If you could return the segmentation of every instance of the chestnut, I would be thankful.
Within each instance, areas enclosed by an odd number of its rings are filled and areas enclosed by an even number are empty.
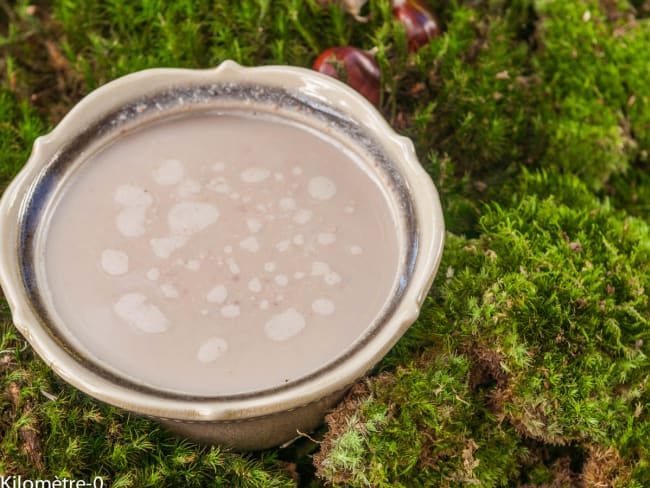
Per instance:
[[[417,0],[393,0],[392,4],[393,16],[402,23],[406,31],[408,42],[410,52],[415,52],[425,45],[432,39],[441,35],[441,30],[439,22],[431,12]]]
[[[346,83],[364,96],[375,105],[379,104],[381,72],[377,62],[371,54],[358,48],[350,46],[340,46],[338,47],[330,47],[320,54],[313,64],[313,69],[338,79]]]

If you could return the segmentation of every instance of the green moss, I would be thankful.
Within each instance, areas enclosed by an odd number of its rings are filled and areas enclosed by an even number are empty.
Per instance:
[[[650,162],[640,166],[636,169],[625,175],[620,175],[612,179],[609,184],[607,189],[609,195],[611,195],[612,204],[620,208],[625,208],[632,215],[642,218],[650,214]]]
[[[267,0],[231,0],[216,2],[162,2],[155,0],[140,2],[101,2],[94,0],[58,0],[55,4],[55,15],[67,33],[63,49],[78,71],[82,73],[89,89],[116,77],[140,69],[165,66],[200,68],[215,66],[225,59],[232,59],[244,65],[265,64],[288,64],[308,66],[322,50],[333,45],[344,45],[350,42],[363,46],[368,37],[355,21],[337,6],[323,7],[312,1],[285,0],[272,2]]]
[[[650,147],[650,87],[646,81],[650,78],[650,54],[647,47],[650,42],[650,19],[642,19],[620,27],[617,39],[624,47],[616,61],[619,67],[623,83],[628,92],[624,107],[625,113],[629,122],[629,132],[638,144],[639,154],[639,159],[647,163],[649,159]]]
[[[326,441],[319,464],[319,475],[336,485],[389,487],[396,486],[463,486],[470,484],[489,486],[505,483],[517,470],[517,463],[526,455],[526,450],[516,438],[512,429],[501,427],[470,391],[470,364],[464,356],[441,354],[401,368],[393,375],[381,375],[369,383],[369,391],[362,396],[358,408],[346,427],[336,438]]]
[[[447,154],[462,172],[470,172],[477,177],[488,178],[503,174],[507,168],[523,159],[525,148],[534,142],[529,126],[531,97],[535,96],[526,78],[529,49],[527,44],[519,39],[513,25],[498,17],[485,17],[473,9],[459,8],[452,11],[445,35],[419,51],[414,61],[418,73],[417,80],[426,80],[433,99],[430,111],[425,119],[416,111],[417,133],[422,147]],[[408,94],[400,93],[402,100],[408,99]]]
[[[322,477],[330,479],[337,479],[343,476],[346,481],[360,485],[369,485],[370,483],[365,473],[365,463],[364,454],[366,453],[368,441],[359,429],[354,427],[356,423],[352,419],[350,428],[343,433],[334,440],[329,454],[322,467]]]
[[[647,367],[648,319],[649,305],[647,296],[650,254],[650,237],[646,223],[633,219],[622,220],[605,208],[577,210],[556,204],[553,199],[539,200],[534,197],[527,197],[513,209],[494,208],[481,221],[486,236],[480,244],[480,249],[496,262],[488,266],[483,262],[481,273],[485,272],[487,280],[470,301],[464,324],[478,339],[476,347],[485,347],[501,359],[500,370],[508,375],[508,384],[502,393],[512,396],[505,404],[503,413],[528,436],[547,442],[561,444],[585,440],[603,442],[620,429],[638,400]],[[620,398],[620,387],[629,390],[630,397]],[[461,284],[461,293],[468,292]]]
[[[540,104],[535,122],[538,130],[546,135],[548,147],[543,158],[544,164],[578,175],[594,188],[600,188],[612,174],[624,173],[638,154],[639,146],[647,146],[647,113],[646,109],[648,84],[644,82],[648,75],[647,51],[644,47],[647,42],[647,28],[644,22],[631,25],[609,21],[600,2],[583,0],[574,2],[540,1],[534,3],[540,17],[537,36],[538,50],[532,62],[542,81],[544,97]],[[626,114],[631,109],[633,113],[632,122],[639,130],[632,130]]]
[[[4,88],[0,88],[0,189],[4,189],[9,180],[20,170],[27,158],[34,140],[45,131],[44,123],[26,101],[18,101],[13,94]]]

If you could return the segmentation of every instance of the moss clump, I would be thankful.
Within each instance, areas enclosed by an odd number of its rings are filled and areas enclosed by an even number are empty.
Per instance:
[[[528,154],[536,152],[530,148],[536,141],[527,121],[531,119],[531,103],[536,96],[535,81],[528,78],[529,46],[518,38],[518,26],[504,18],[461,7],[451,11],[445,35],[419,51],[413,62],[417,74],[415,79],[426,81],[429,93],[434,94],[429,104],[422,108],[420,95],[410,97],[419,107],[415,109],[414,118],[422,150],[431,150],[448,155],[463,172],[470,172],[473,176],[492,182],[496,176],[503,179],[508,168],[519,163]],[[408,100],[408,93],[400,93],[402,101]]]
[[[648,346],[650,339],[650,230],[645,222],[619,213],[591,196],[587,187],[575,178],[525,173],[507,205],[490,205],[480,220],[481,238],[469,239],[449,235],[440,274],[422,318],[409,335],[418,338],[410,344],[424,349],[425,361],[404,364],[371,380],[370,394],[354,414],[361,416],[355,425],[364,425],[369,405],[378,404],[389,411],[388,420],[355,451],[361,457],[328,476],[339,448],[336,438],[328,441],[332,450],[321,463],[321,475],[339,483],[347,476],[354,486],[402,484],[443,483],[462,486],[455,473],[462,467],[468,439],[475,445],[472,459],[479,460],[472,472],[482,486],[496,486],[527,481],[526,448],[532,446],[537,450],[565,445],[580,452],[573,457],[587,459],[574,475],[587,479],[595,475],[588,470],[590,456],[598,456],[610,449],[614,459],[629,448],[629,434],[647,429]],[[647,452],[641,450],[617,465],[615,479],[649,481],[632,468],[648,462]],[[448,411],[458,416],[459,422],[440,417]],[[454,382],[440,380],[450,374]],[[506,459],[498,453],[509,452]],[[362,466],[356,471],[348,466]]]
[[[466,312],[453,324],[473,337],[471,346],[489,357],[498,358],[499,367],[488,374],[507,381],[492,393],[503,409],[502,414],[526,436],[547,443],[564,444],[583,441],[604,442],[625,426],[641,398],[647,376],[650,304],[646,293],[650,284],[650,235],[647,223],[612,212],[606,205],[578,208],[556,203],[554,197],[521,196],[511,208],[491,207],[481,220],[482,236],[475,249],[480,263],[470,286],[461,275],[444,285],[448,305],[454,297],[466,299]]]
[[[328,419],[340,430],[335,437],[328,437],[316,460],[320,476],[333,483],[349,486],[443,486],[449,484],[490,486],[507,482],[517,471],[519,462],[527,454],[511,427],[499,425],[470,389],[470,364],[466,357],[450,354],[436,353],[399,368],[394,374],[383,374],[368,381],[364,388],[357,388],[344,407],[353,413],[341,419],[337,412]],[[346,422],[342,428],[340,421]]]
[[[624,173],[640,153],[647,159],[648,130],[647,107],[650,90],[645,80],[649,79],[647,46],[650,25],[644,20],[637,20],[625,11],[628,6],[626,2],[609,2],[587,1],[565,2],[540,0],[534,3],[539,17],[536,38],[539,46],[532,63],[542,82],[544,98],[540,104],[535,122],[539,131],[545,135],[548,147],[542,160],[546,164],[579,175],[591,187],[600,188],[612,174]]]
[[[625,208],[629,214],[642,218],[650,214],[650,163],[645,163],[636,168],[625,175],[619,175],[613,178],[607,186],[607,192],[610,196],[612,204],[620,208]]]

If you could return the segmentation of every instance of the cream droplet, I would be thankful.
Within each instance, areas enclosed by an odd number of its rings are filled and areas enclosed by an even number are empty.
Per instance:
[[[187,237],[181,236],[167,236],[165,237],[150,239],[150,245],[154,254],[158,257],[165,259],[169,258],[174,251],[183,247],[187,242]]]
[[[255,293],[259,293],[262,289],[262,284],[259,278],[255,277],[248,282],[248,288],[251,292]]]
[[[351,247],[350,245],[349,252],[353,255],[360,255],[363,253],[363,249],[360,246],[356,245],[352,245]]]
[[[319,276],[324,275],[330,271],[330,266],[326,263],[318,261],[316,261],[312,263],[312,270],[311,274],[314,276]]]
[[[226,318],[234,318],[240,315],[240,308],[238,305],[230,304],[221,308],[221,315]]]
[[[312,309],[315,313],[319,315],[328,316],[334,313],[335,309],[335,305],[332,301],[328,299],[321,298],[313,301],[312,304]]]
[[[236,262],[231,258],[230,257],[227,261],[228,266],[230,271],[233,275],[236,275],[240,273],[240,268]]]
[[[299,224],[303,225],[307,223],[312,219],[313,213],[311,210],[305,209],[300,209],[295,213],[293,217],[293,221]]]
[[[176,298],[180,295],[178,291],[174,285],[170,283],[166,283],[162,285],[161,284],[160,288],[164,296],[168,298]]]
[[[283,274],[278,274],[280,275],[275,276],[274,280],[276,284],[278,284],[280,286],[287,286],[288,282],[289,281],[287,276]]]
[[[276,242],[275,248],[280,252],[285,252],[289,249],[291,244],[289,240],[284,240],[277,243]]]
[[[116,190],[114,196],[114,201],[122,206],[133,208],[135,207],[140,208],[147,208],[153,203],[153,199],[151,195],[143,189],[133,185],[125,184],[119,186]]]
[[[157,184],[166,186],[178,184],[182,181],[184,174],[184,166],[179,160],[168,160],[157,165],[153,172],[153,177]]]
[[[273,272],[276,268],[276,264],[273,262],[266,262],[264,266],[265,271],[269,272]]]
[[[219,216],[219,211],[215,206],[207,203],[185,201],[177,204],[171,208],[168,214],[168,225],[173,234],[185,236],[189,236],[206,228],[216,222]]]
[[[102,252],[101,259],[101,264],[104,271],[108,274],[114,276],[122,275],[128,272],[129,264],[129,259],[127,254],[121,251],[110,249],[106,249]]]
[[[283,210],[293,210],[296,206],[295,201],[293,198],[287,197],[286,198],[282,198],[279,202],[280,208]]]
[[[258,241],[256,237],[254,236],[249,236],[241,241],[239,244],[241,248],[253,253],[255,253],[259,251],[260,246]]]
[[[228,184],[224,182],[222,178],[216,178],[207,183],[207,188],[211,191],[221,194],[227,194],[231,192],[231,188]]]
[[[145,232],[146,213],[145,209],[139,208],[125,208],[116,216],[116,225],[119,232],[126,237],[137,237],[142,236]]]
[[[265,324],[264,329],[267,336],[272,340],[278,342],[282,342],[287,340],[299,333],[307,325],[303,315],[293,308],[290,308],[280,314],[276,314]]]
[[[319,244],[324,245],[328,245],[333,244],[336,240],[336,235],[332,233],[319,233],[317,237]]]
[[[331,271],[326,274],[324,279],[325,283],[331,286],[333,286],[341,282],[341,278],[339,274],[333,271]]]
[[[260,231],[262,227],[262,224],[258,219],[250,217],[252,218],[247,218],[247,226],[250,232],[252,233],[256,233]]]
[[[301,234],[295,235],[292,241],[296,246],[300,246],[304,244],[305,242],[304,236]]]
[[[123,207],[116,218],[116,225],[120,233],[126,237],[139,237],[145,233],[146,212],[153,202],[152,196],[142,188],[131,185],[125,184],[119,186],[116,190],[114,196],[114,200]]]
[[[322,200],[320,201],[328,200],[334,197],[337,191],[337,186],[332,180],[323,176],[318,176],[310,179],[308,186],[308,191],[311,197],[317,200]]]
[[[198,360],[205,363],[214,361],[225,353],[228,349],[228,344],[223,338],[217,337],[210,337],[200,346],[197,355]]]
[[[148,280],[154,281],[158,280],[160,276],[160,272],[159,269],[154,267],[148,270],[146,275]]]
[[[240,176],[243,181],[247,183],[259,183],[267,179],[271,174],[269,170],[262,168],[253,167],[245,170],[241,172]]]
[[[187,179],[182,182],[177,189],[178,195],[182,198],[187,198],[192,196],[201,192],[202,188],[201,184],[195,180]]]
[[[220,162],[215,162],[211,167],[211,169],[215,172],[221,172],[225,170],[226,166],[227,165],[223,162],[219,161]]]
[[[158,307],[150,303],[146,297],[139,293],[129,293],[122,296],[114,306],[113,308],[116,315],[128,324],[145,333],[161,333],[168,329],[168,320]]]
[[[210,290],[206,296],[207,301],[213,303],[217,303],[221,304],[227,299],[228,293],[227,289],[224,285],[220,284],[215,286]]]

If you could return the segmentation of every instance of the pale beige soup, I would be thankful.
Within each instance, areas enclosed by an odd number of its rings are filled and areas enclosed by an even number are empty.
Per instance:
[[[345,351],[378,317],[390,299],[397,282],[399,255],[396,218],[390,198],[365,163],[339,143],[305,127],[260,117],[209,113],[182,118],[170,119],[127,134],[89,158],[72,178],[54,210],[45,243],[45,268],[52,306],[62,323],[94,357],[123,375],[157,388],[199,395],[224,395],[277,387],[314,371]]]

